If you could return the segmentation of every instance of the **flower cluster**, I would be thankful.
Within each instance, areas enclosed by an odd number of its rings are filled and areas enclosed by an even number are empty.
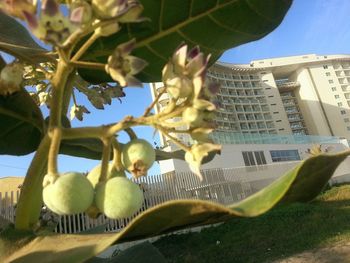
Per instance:
[[[185,159],[189,164],[192,171],[202,179],[199,168],[205,156],[212,151],[220,151],[221,146],[214,144],[208,136],[215,126],[213,120],[215,115],[216,105],[210,101],[219,89],[218,84],[206,83],[206,70],[208,65],[209,57],[200,52],[199,48],[196,47],[188,51],[187,45],[181,45],[176,51],[170,60],[163,69],[162,76],[164,87],[170,98],[170,102],[164,110],[165,113],[177,113],[172,117],[177,117],[178,121],[171,123],[166,123],[167,126],[180,127],[184,127],[188,128],[184,132],[188,133],[195,142],[186,152]]]
[[[58,2],[54,0],[43,0],[41,4],[41,12],[38,17],[35,12],[29,12],[26,10],[23,11],[23,14],[27,22],[29,27],[34,35],[44,42],[55,45],[60,45],[76,30],[77,26],[65,16],[61,11]]]
[[[118,21],[122,23],[134,22],[138,22],[138,21],[143,10],[143,8],[137,0],[92,0],[92,7],[95,14],[97,18],[102,20],[107,19],[118,18]]]

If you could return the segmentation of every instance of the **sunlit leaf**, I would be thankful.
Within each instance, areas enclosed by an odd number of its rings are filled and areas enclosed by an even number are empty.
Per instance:
[[[116,46],[135,37],[137,41],[137,46],[133,54],[147,61],[150,65],[137,77],[144,82],[154,82],[160,80],[161,69],[179,44],[185,42],[191,46],[199,45],[202,51],[207,54],[212,54],[211,63],[215,62],[225,50],[232,48],[245,43],[259,39],[266,35],[279,25],[291,4],[292,0],[227,0],[223,1],[211,0],[192,0],[165,0],[161,1],[151,0],[140,0],[144,8],[143,16],[151,20],[140,23],[131,24],[123,27],[122,31],[112,36],[98,40],[89,50],[83,58],[85,60],[93,60],[105,63]],[[99,83],[111,80],[105,73],[88,70],[80,70],[80,74],[88,81]]]
[[[24,155],[32,152],[36,150],[42,137],[44,126],[44,121],[40,110],[29,95],[24,89],[9,96],[0,96],[0,154],[19,155]]]
[[[189,227],[215,223],[224,221],[234,217],[251,217],[265,213],[277,205],[285,202],[310,201],[319,193],[330,178],[339,164],[349,155],[350,151],[330,155],[320,155],[309,158],[265,188],[244,200],[226,207],[212,202],[197,200],[179,200],[171,201],[158,205],[147,210],[131,221],[128,226],[118,233],[109,233],[90,235],[62,235],[42,236],[38,237],[13,253],[4,256],[6,260],[16,262],[48,262],[83,261],[96,255],[115,243],[145,238]],[[1,240],[8,238],[1,233]],[[4,251],[0,251],[0,255],[5,255]]]

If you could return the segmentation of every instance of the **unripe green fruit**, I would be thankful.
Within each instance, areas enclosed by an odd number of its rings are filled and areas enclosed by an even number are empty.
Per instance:
[[[150,143],[145,140],[141,139],[133,139],[123,147],[122,154],[122,163],[124,167],[136,177],[139,177],[147,174],[147,170],[151,167],[155,160],[155,151]]]
[[[101,164],[100,164],[95,167],[88,173],[87,178],[91,183],[93,185],[94,189],[95,187],[99,181],[99,179],[101,172]],[[109,163],[109,165],[106,180],[107,180],[114,177],[124,177],[126,176],[124,171],[117,171],[114,166],[113,163]]]
[[[124,177],[115,177],[105,182],[101,183],[97,185],[96,190],[95,199],[95,203],[98,209],[104,213],[107,217],[113,219],[130,217],[140,209],[142,205],[143,201],[143,193],[137,184]]]
[[[51,210],[56,213],[60,215],[67,215],[79,213],[83,212],[90,207],[93,201],[94,195],[94,190],[92,185],[90,182],[83,174],[74,172],[70,172],[64,174],[60,176],[53,182],[49,183],[45,179],[47,186],[44,185],[43,194],[43,200],[46,206]]]

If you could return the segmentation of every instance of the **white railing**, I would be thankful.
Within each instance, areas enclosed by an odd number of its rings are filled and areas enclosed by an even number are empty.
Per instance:
[[[263,188],[281,175],[295,166],[299,162],[283,162],[283,163],[264,165],[258,166],[203,170],[203,176],[204,178],[202,182],[193,174],[189,172],[177,173],[170,173],[159,175],[145,177],[135,180],[144,191],[144,203],[142,209],[132,217],[123,219],[111,220],[103,216],[93,220],[84,214],[57,217],[54,221],[58,222],[55,232],[64,233],[75,233],[85,231],[100,225],[105,225],[105,231],[118,231],[125,227],[136,215],[151,207],[169,200],[184,199],[196,199],[207,200],[227,205],[238,201],[245,198]],[[0,193],[0,216],[10,221],[14,221],[15,215],[15,205],[18,199],[20,192],[14,192]],[[47,215],[53,216],[50,212],[43,217],[47,219]]]

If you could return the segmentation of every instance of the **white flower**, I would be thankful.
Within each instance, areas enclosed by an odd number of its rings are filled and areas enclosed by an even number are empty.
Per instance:
[[[108,59],[108,63],[106,66],[106,71],[113,79],[119,83],[119,85],[123,87],[128,86],[142,86],[142,83],[133,76],[143,70],[147,63],[143,60],[134,56],[129,55],[136,44],[134,39],[130,41],[122,44],[117,47],[113,53]]]
[[[196,144],[192,145],[191,150],[187,152],[186,151],[185,158],[186,162],[188,163],[191,170],[194,173],[198,176],[200,180],[203,180],[203,178],[200,171],[200,166],[204,157],[208,156],[208,153],[212,151],[220,151],[221,149],[221,145],[218,145],[210,143],[204,143],[200,144]]]

